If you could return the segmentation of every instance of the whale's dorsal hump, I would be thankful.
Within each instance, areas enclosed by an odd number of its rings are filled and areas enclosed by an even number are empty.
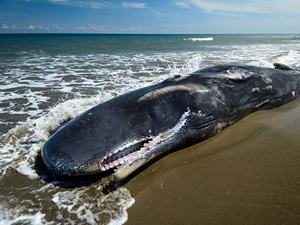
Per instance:
[[[254,72],[250,71],[247,69],[242,68],[238,67],[231,67],[226,70],[222,72],[224,73],[219,74],[219,76],[230,79],[230,80],[235,81],[245,81],[249,79],[253,76],[254,76]]]
[[[273,64],[275,69],[286,70],[294,70],[294,69],[286,65],[279,63],[275,63]]]
[[[223,65],[219,66],[216,66],[208,68],[203,69],[195,72],[192,74],[198,74],[202,76],[202,77],[219,78],[226,78],[236,82],[240,82],[245,81],[249,79],[254,76],[255,73],[248,68],[244,66],[228,65]]]

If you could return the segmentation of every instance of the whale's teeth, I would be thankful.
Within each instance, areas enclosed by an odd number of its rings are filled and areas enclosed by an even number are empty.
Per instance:
[[[105,171],[105,168],[101,162],[100,167],[102,171]]]

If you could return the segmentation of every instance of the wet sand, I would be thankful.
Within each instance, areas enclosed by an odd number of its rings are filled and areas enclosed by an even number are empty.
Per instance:
[[[126,225],[137,224],[245,224],[300,224],[300,99],[276,109],[254,113],[226,129],[217,135],[205,141],[191,147],[170,154],[154,163],[124,186],[130,190],[132,196],[136,200],[132,207],[128,209],[129,218]]]

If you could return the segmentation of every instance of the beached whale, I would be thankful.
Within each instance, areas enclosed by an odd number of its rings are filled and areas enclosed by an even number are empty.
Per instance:
[[[205,68],[188,75],[177,75],[157,84],[130,92],[98,105],[82,114],[59,129],[45,144],[42,150],[42,158],[47,168],[55,174],[71,176],[88,175],[103,172],[114,168],[118,168],[114,174],[115,180],[122,180],[152,159],[171,150],[181,148],[199,142],[212,136],[251,113],[259,110],[275,108],[296,99],[299,95],[300,89],[300,73],[283,64],[274,64],[275,68],[266,68],[244,65],[223,65]]]

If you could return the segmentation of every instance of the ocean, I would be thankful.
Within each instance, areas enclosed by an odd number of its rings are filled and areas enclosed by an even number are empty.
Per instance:
[[[127,210],[135,201],[128,189],[121,187],[108,193],[103,192],[110,178],[95,179],[91,182],[70,186],[68,182],[51,180],[39,170],[38,158],[43,144],[60,125],[96,105],[124,93],[160,82],[173,75],[180,73],[191,73],[202,68],[222,64],[245,64],[268,67],[272,67],[274,62],[283,63],[300,71],[300,34],[236,35],[217,35],[213,34],[203,35],[137,35],[103,34],[0,34],[0,224],[124,224],[128,218]]]

